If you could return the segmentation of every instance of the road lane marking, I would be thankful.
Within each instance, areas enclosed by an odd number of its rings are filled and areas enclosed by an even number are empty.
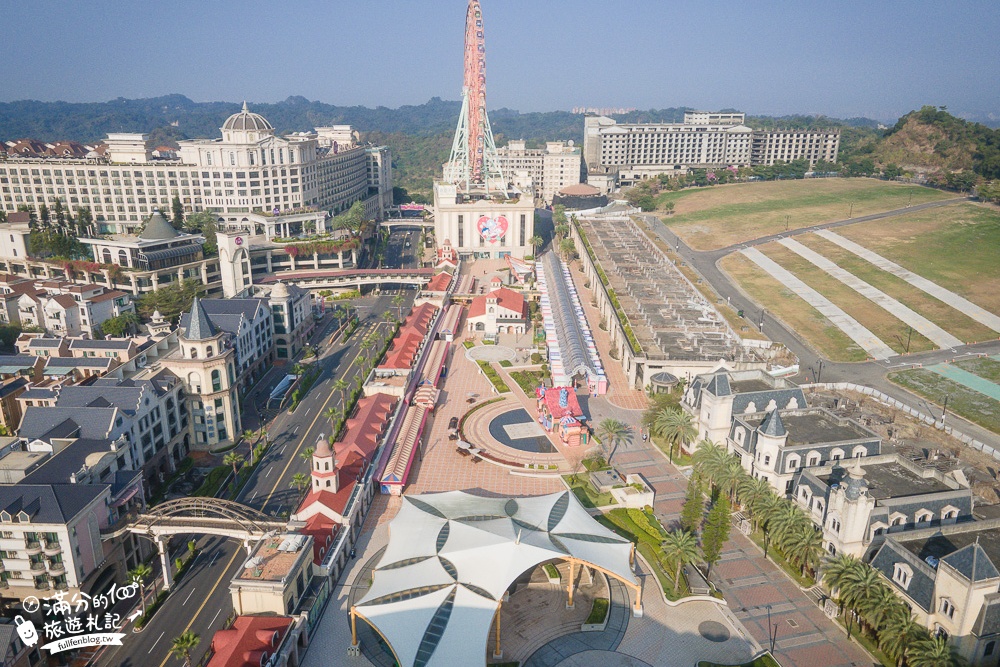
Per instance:
[[[180,634],[190,630],[198,616],[208,603],[214,593],[225,577],[221,575],[207,595],[202,603],[196,611],[187,625]],[[242,553],[241,549],[236,548],[233,556],[223,570],[227,570],[232,564]],[[169,655],[160,663],[159,667],[165,667],[173,656]]]
[[[219,609],[216,614],[213,618],[211,622],[209,623],[209,627],[211,627],[215,622],[221,613],[221,609]]]
[[[259,489],[257,492],[256,490],[250,500],[253,501],[256,497],[257,493],[258,495]]]
[[[196,589],[192,588],[192,590],[182,604],[182,606],[186,605],[187,601],[189,601]]]
[[[221,552],[216,552],[215,556],[214,556],[210,565],[210,567],[214,565],[219,556]]]
[[[265,511],[267,506],[278,487],[282,479],[289,469],[292,464],[296,461],[296,457],[292,456],[276,481],[274,486],[268,495],[268,499],[261,508],[261,512]],[[332,392],[321,406],[317,415],[306,429],[305,433],[308,434],[322,415],[330,401],[339,394]],[[345,369],[341,377],[346,377],[350,370],[361,356],[364,350],[359,350],[359,352]],[[377,326],[381,326],[380,322]]]
[[[156,640],[155,640],[148,653],[152,653],[156,645],[160,639],[164,636],[165,632],[166,631],[163,631]]]
[[[269,476],[270,473],[273,469],[274,468],[269,466],[266,473],[265,472],[265,477]]]

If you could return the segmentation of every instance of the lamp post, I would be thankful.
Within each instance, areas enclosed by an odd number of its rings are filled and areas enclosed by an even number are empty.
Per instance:
[[[853,218],[853,202],[851,202],[850,205],[849,215],[849,219]]]

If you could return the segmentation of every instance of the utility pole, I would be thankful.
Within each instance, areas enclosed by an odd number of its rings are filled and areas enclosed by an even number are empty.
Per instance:
[[[946,394],[943,406],[941,421],[942,426],[944,425],[947,413],[947,408],[949,399],[951,394]]]
[[[762,308],[760,315],[759,324],[759,330],[762,332],[764,320],[764,315],[766,311],[767,310]]]
[[[850,205],[849,215],[849,219],[852,219],[853,217],[853,202],[851,202]]]
[[[821,358],[818,364],[818,372],[816,382],[819,383],[821,382],[822,373],[824,362]]]
[[[789,215],[786,215],[786,222],[785,231],[787,232],[789,229]]]
[[[905,349],[907,355],[910,351],[910,344],[913,331],[912,326],[908,326],[908,334]]]

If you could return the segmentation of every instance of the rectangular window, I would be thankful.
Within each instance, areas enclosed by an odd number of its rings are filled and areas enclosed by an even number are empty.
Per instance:
[[[519,245],[523,247],[526,241],[525,234],[526,236],[526,215],[522,214],[520,217],[519,242]]]
[[[458,215],[458,247],[460,248],[464,246],[464,215]]]

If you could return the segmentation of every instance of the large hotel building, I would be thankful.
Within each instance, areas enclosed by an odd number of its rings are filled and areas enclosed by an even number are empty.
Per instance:
[[[602,116],[585,117],[584,155],[589,183],[607,192],[662,174],[681,175],[694,168],[771,165],[778,161],[788,162],[807,158],[812,166],[818,161],[836,162],[840,138],[840,129],[816,130],[754,130],[744,124],[745,114],[725,112],[686,112],[683,123],[620,124],[610,118]]]
[[[220,138],[181,141],[175,156],[155,157],[144,134],[111,133],[100,147],[90,150],[0,152],[0,206],[10,213],[22,206],[54,208],[57,199],[72,212],[82,206],[90,209],[99,233],[134,233],[155,209],[169,210],[174,196],[180,197],[186,211],[213,210],[230,221],[241,214],[277,215],[307,209],[327,211],[334,215],[348,209],[354,202],[362,201],[370,218],[381,219],[391,202],[392,184],[389,148],[359,146],[349,126],[335,126],[280,136],[266,119],[244,107],[224,121]]]

